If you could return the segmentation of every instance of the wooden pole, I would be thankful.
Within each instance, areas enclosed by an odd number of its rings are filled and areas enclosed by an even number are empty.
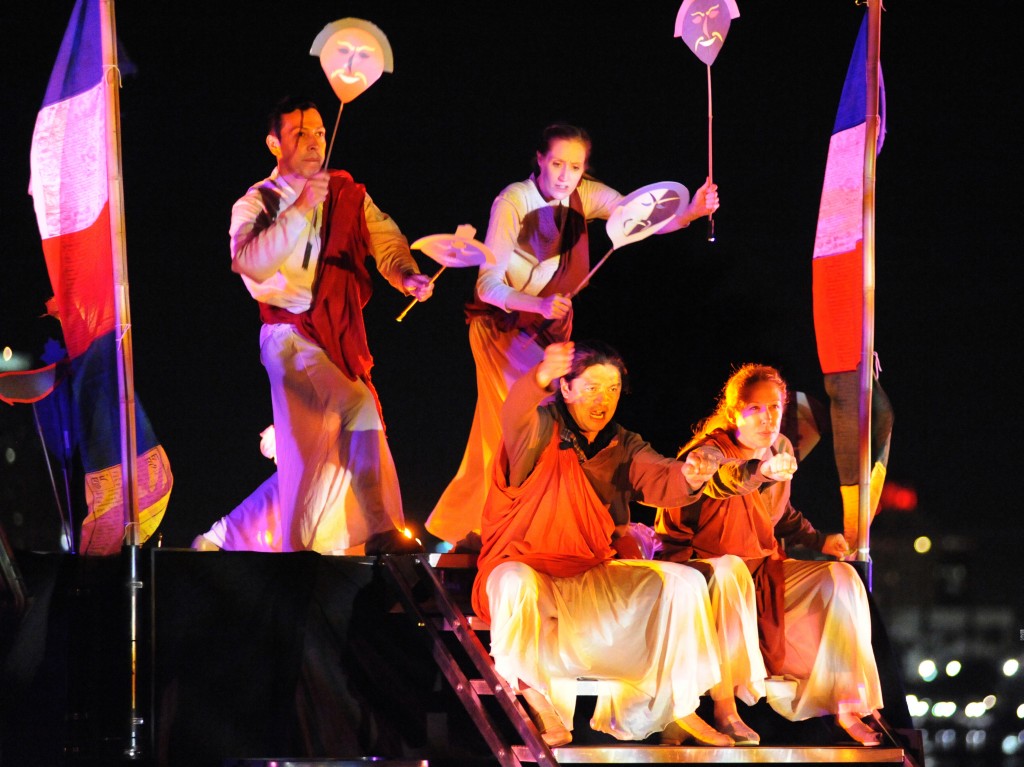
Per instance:
[[[710,63],[707,67],[708,118],[708,177],[709,183],[713,183],[713,156],[712,123],[713,119],[712,96],[711,66]],[[716,240],[713,210],[708,216],[708,223],[707,242],[713,242]]]

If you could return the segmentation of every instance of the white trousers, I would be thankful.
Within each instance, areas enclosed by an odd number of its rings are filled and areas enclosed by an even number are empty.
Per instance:
[[[348,380],[319,347],[303,338],[291,324],[264,325],[260,334],[261,358],[270,380],[277,451],[277,487],[283,551],[310,550],[326,553],[342,553],[362,545],[372,535],[405,526],[397,474],[373,393],[364,382]]]

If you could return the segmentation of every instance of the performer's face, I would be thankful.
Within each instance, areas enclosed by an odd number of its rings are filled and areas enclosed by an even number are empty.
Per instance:
[[[280,136],[269,135],[266,140],[270,150],[278,160],[279,174],[287,176],[311,177],[320,170],[324,161],[326,149],[326,131],[319,111],[312,109],[301,111],[297,109],[282,116]]]
[[[537,153],[537,161],[539,168],[537,183],[538,189],[545,200],[564,200],[570,196],[578,184],[586,168],[587,156],[587,148],[583,143],[574,140],[558,139],[552,142],[546,154]]]
[[[583,433],[591,440],[613,419],[621,393],[622,384],[620,372],[616,366],[607,364],[597,364],[587,368],[582,374],[568,383],[563,379],[560,384],[562,396],[569,412]]]
[[[332,35],[325,44],[320,56],[322,67],[333,89],[343,103],[349,102],[365,90],[382,75],[384,64],[384,56],[382,44],[374,35],[363,29],[353,27],[340,30]]]
[[[782,392],[776,383],[763,381],[752,386],[745,401],[741,402],[732,414],[736,427],[735,435],[738,442],[745,447],[757,450],[768,448],[775,442],[779,435],[784,407]]]

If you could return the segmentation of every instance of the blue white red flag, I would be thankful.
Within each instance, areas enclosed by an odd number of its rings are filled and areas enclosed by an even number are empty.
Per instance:
[[[850,62],[829,147],[813,253],[813,307],[818,351],[822,372],[826,374],[856,370],[862,354],[863,315],[863,253],[864,157],[867,134],[866,128],[867,90],[866,70],[868,17],[865,13]],[[884,88],[879,64],[879,134],[877,140],[877,151],[881,151],[885,130]]]
[[[106,77],[117,77],[105,67],[102,45],[102,16],[100,0],[77,0],[54,67],[32,137],[30,186],[48,272],[70,362],[70,374],[77,445],[85,474],[88,514],[82,525],[81,553],[103,555],[120,552],[125,526],[130,519],[122,491],[120,399],[117,374],[116,317],[107,139],[109,121]],[[167,456],[155,438],[150,423],[136,400],[137,475],[140,540],[145,541],[159,525],[167,505],[173,481]]]

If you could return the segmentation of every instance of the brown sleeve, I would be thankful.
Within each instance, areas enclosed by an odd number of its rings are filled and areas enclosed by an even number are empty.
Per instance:
[[[529,476],[551,438],[555,423],[553,416],[542,404],[552,393],[549,389],[541,388],[536,381],[536,366],[518,379],[511,388],[502,409],[501,416],[504,449],[508,457],[508,481],[510,486],[518,486]]]

